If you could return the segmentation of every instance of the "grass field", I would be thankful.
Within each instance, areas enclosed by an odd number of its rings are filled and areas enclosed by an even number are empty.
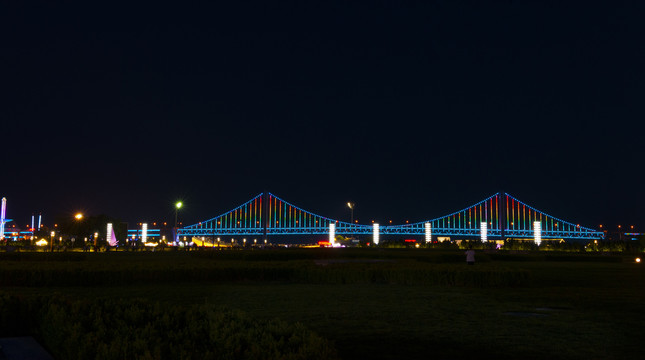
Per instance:
[[[443,359],[447,358],[554,359],[620,359],[645,357],[640,347],[645,299],[645,269],[631,257],[619,255],[593,256],[587,254],[546,257],[542,254],[478,254],[478,264],[466,269],[463,253],[414,249],[345,251],[316,251],[228,251],[200,256],[196,253],[88,253],[77,259],[31,258],[3,259],[0,265],[0,275],[41,270],[72,277],[85,271],[83,279],[95,270],[102,274],[114,271],[132,275],[133,282],[102,284],[64,282],[34,286],[2,285],[2,293],[27,297],[58,294],[75,299],[143,299],[148,302],[192,306],[196,304],[212,304],[240,310],[257,319],[279,319],[292,323],[299,322],[331,342],[342,359]],[[312,269],[325,273],[342,268],[341,276],[365,267],[433,271],[459,271],[482,272],[504,270],[528,273],[528,278],[515,285],[437,285],[420,282],[390,281],[323,281],[295,280],[291,277],[257,277],[253,275],[231,279],[211,279],[208,275],[227,268],[254,268],[258,267]],[[150,270],[166,274],[170,271],[186,275],[185,279],[165,276],[152,281],[147,278],[137,282],[134,273]],[[207,275],[199,277],[189,275],[202,272]]]

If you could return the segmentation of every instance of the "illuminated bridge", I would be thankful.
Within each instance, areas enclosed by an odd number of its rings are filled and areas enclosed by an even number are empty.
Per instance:
[[[177,230],[177,236],[202,236],[253,235],[266,237],[273,235],[300,235],[331,234],[358,235],[373,235],[377,240],[379,235],[425,235],[428,242],[433,236],[460,237],[478,237],[483,240],[492,239],[534,239],[538,242],[542,239],[601,239],[605,235],[601,232],[559,219],[534,208],[506,193],[497,193],[464,209],[436,218],[411,224],[383,226],[378,224],[364,225],[341,221],[315,214],[294,205],[270,193],[266,192],[258,195],[241,205],[221,215]]]

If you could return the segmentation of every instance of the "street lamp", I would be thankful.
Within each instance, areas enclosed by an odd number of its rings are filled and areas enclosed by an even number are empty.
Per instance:
[[[53,240],[54,242],[55,231],[51,231],[50,236],[51,234],[50,241],[50,252],[53,252]]]
[[[350,223],[353,223],[353,213],[355,205],[355,203],[348,202],[347,205],[350,209],[350,213],[351,215],[350,219]]]
[[[175,228],[177,228],[177,227],[178,221],[177,223],[178,215],[178,211],[183,205],[181,201],[180,201],[175,204]]]
[[[83,214],[79,212],[74,215],[74,217],[79,224],[84,217],[84,215]],[[75,241],[76,235],[79,235],[80,236],[83,231],[80,231],[83,229],[78,229],[78,230],[74,236],[72,238],[72,247],[74,247],[74,243]]]

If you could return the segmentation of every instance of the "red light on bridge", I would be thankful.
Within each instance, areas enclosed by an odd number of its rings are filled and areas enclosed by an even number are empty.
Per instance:
[[[328,241],[320,241],[319,240],[318,245],[323,246],[330,246],[330,242]]]
[[[403,241],[410,243],[414,243],[417,241],[414,239],[406,239]]]

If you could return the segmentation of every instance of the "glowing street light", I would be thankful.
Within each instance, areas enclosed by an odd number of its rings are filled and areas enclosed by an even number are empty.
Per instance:
[[[180,201],[178,201],[175,205],[175,226],[174,224],[175,232],[175,241],[178,241],[177,225],[178,223],[178,211],[183,205],[184,204]]]
[[[355,205],[355,203],[347,202],[347,206],[349,207],[350,211],[350,223],[353,223],[353,213]]]
[[[76,220],[80,220],[83,219],[83,214],[81,213],[76,213],[78,214],[74,214],[76,215],[74,216]]]

